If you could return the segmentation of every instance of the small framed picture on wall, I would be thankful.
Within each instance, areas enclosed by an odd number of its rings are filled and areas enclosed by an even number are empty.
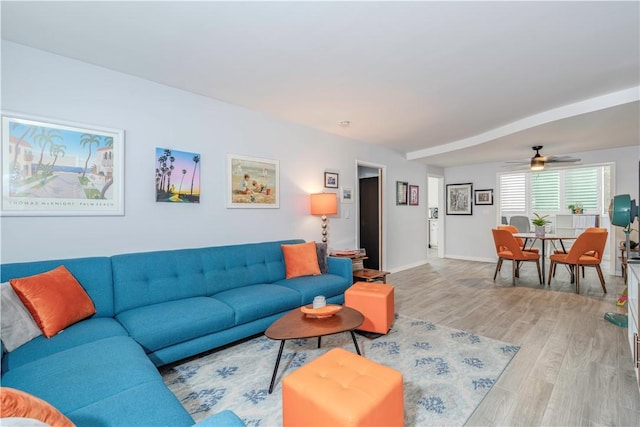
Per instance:
[[[324,187],[327,188],[338,188],[339,178],[339,173],[325,172],[324,175],[324,182],[325,180]]]
[[[342,187],[340,192],[341,198],[341,202],[344,203],[353,203],[353,188],[351,187]]]
[[[484,190],[475,190],[474,194],[475,196],[475,204],[478,205],[493,205],[493,190],[491,189],[486,189]]]
[[[409,185],[409,205],[414,206],[418,206],[419,204],[419,186],[417,185]]]
[[[408,184],[407,182],[397,181],[396,184],[396,205],[407,205],[408,203]]]

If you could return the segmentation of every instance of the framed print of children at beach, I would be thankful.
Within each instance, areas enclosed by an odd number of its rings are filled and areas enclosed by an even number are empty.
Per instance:
[[[279,208],[279,162],[275,160],[265,159],[229,154],[227,165],[226,204],[227,208]]]

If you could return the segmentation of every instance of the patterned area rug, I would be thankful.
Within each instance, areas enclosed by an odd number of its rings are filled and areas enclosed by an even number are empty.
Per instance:
[[[357,335],[360,348],[365,357],[398,370],[403,374],[404,383],[405,426],[462,426],[496,381],[518,350],[517,346],[442,326],[426,321],[397,315],[390,334],[371,339]],[[317,349],[317,338],[286,341],[273,394],[267,394],[280,342],[262,336],[186,362],[161,369],[164,381],[196,421],[225,409],[231,409],[250,427],[269,427],[282,425],[281,383],[284,376],[334,347],[355,351],[350,333],[342,333],[322,338],[322,349]]]

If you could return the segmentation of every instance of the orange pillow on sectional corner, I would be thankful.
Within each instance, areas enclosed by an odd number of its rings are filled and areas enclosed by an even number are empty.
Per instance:
[[[52,405],[47,402],[28,393],[16,389],[5,387],[0,388],[1,412],[3,418],[15,417],[33,419],[40,421],[51,426],[60,426],[65,427],[74,425],[71,421]]]
[[[66,327],[92,315],[97,311],[90,297],[71,273],[62,265],[50,271],[29,277],[10,280],[11,286],[22,301],[45,336],[49,338],[56,334]]]
[[[286,272],[286,278],[288,279],[301,276],[316,275],[322,274],[321,273],[318,262],[315,242],[311,241],[306,243],[286,245],[281,245],[284,257]]]

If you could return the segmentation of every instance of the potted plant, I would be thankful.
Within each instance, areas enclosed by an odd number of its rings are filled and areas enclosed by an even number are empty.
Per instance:
[[[566,207],[570,210],[571,213],[575,213],[575,206],[576,208],[575,204],[570,204]]]
[[[532,223],[535,227],[535,235],[540,236],[544,236],[545,234],[545,226],[551,222],[547,219],[548,215],[539,216],[541,215],[538,215],[540,214],[534,213],[535,218],[531,220]]]

